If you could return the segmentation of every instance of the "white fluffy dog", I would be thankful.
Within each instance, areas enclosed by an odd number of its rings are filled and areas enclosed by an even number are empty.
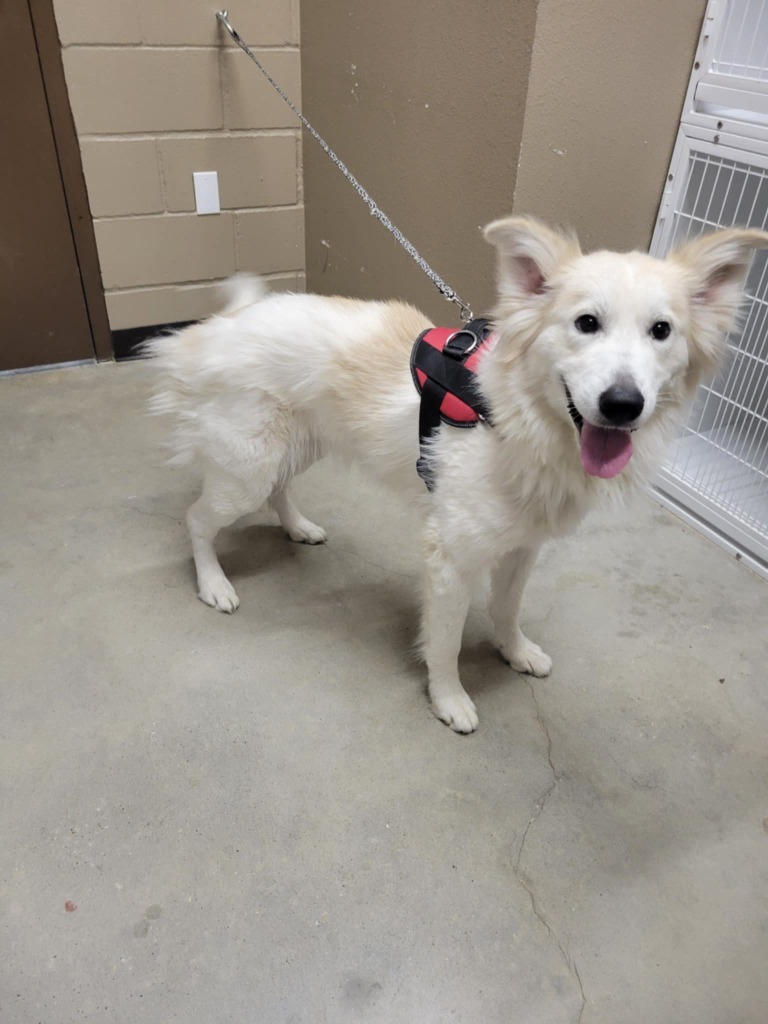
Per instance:
[[[499,301],[494,313],[494,334],[477,368],[477,383],[493,419],[467,431],[441,426],[430,449],[436,485],[429,494],[415,471],[419,448],[419,400],[408,361],[416,337],[431,324],[416,308],[397,302],[372,302],[297,294],[266,295],[257,279],[235,279],[225,312],[148,346],[160,372],[154,410],[172,417],[174,461],[195,464],[203,476],[202,494],[187,515],[201,600],[223,612],[234,612],[240,601],[217,561],[213,543],[219,530],[269,501],[292,540],[321,544],[326,533],[296,510],[288,494],[290,479],[326,452],[357,460],[417,505],[422,517],[425,576],[422,640],[429,676],[429,693],[435,714],[457,732],[470,733],[479,724],[475,708],[457,673],[462,631],[473,587],[480,572],[492,572],[491,614],[501,654],[515,671],[546,676],[552,660],[521,631],[518,619],[523,589],[543,541],[571,532],[595,501],[649,479],[669,433],[704,373],[713,370],[738,310],[744,278],[754,248],[768,246],[768,233],[733,229],[702,236],[662,261],[640,253],[581,253],[577,241],[528,218],[512,217],[489,224],[484,233],[499,255]]]

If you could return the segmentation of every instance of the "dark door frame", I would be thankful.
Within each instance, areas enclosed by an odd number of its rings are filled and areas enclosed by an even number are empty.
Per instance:
[[[96,359],[109,360],[113,358],[111,337],[93,226],[77,136],[68,96],[52,0],[26,0],[30,11],[50,118],[83,292]]]

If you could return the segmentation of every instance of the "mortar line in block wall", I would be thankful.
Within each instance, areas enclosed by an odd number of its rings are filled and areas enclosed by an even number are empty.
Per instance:
[[[304,169],[302,165],[303,154],[301,148],[301,138],[296,138],[296,153],[294,157],[294,165],[296,173],[296,206],[304,206]]]
[[[224,50],[220,49],[217,59],[217,68],[219,92],[219,96],[221,101],[222,117],[222,128],[219,130],[223,135],[227,130],[225,126],[227,118],[227,106],[226,93],[224,81],[223,60],[222,54]]]
[[[94,223],[99,223],[140,219],[154,219],[159,220],[163,219],[196,217],[197,215],[194,209],[180,211],[170,211],[166,210],[154,213],[132,213],[121,215],[109,215],[94,218]],[[292,204],[280,204],[261,206],[253,206],[232,208],[226,207],[221,207],[221,213],[234,215],[268,211],[284,212],[296,210],[302,208],[302,203],[298,201]]]
[[[168,289],[191,290],[204,286],[220,284],[227,281],[229,277],[218,277],[187,280],[180,282],[173,282],[156,285],[138,285],[124,288],[118,287],[111,287],[105,290],[105,295],[128,295],[148,292],[163,291]],[[281,279],[288,276],[294,276],[301,279],[306,275],[304,269],[286,269],[288,270],[262,272],[256,275],[267,284]]]
[[[302,141],[301,134],[298,132],[295,143],[295,150],[294,161],[296,180],[296,185],[297,205],[303,205],[304,201],[303,157]]]
[[[166,139],[181,140],[200,140],[205,138],[218,139],[234,137],[239,138],[270,138],[300,137],[301,132],[300,128],[287,127],[283,128],[245,129],[215,128],[172,130],[159,130],[155,132],[93,133],[83,133],[78,136],[80,142],[100,141],[109,142],[138,141],[162,141]]]
[[[236,216],[230,216],[230,226],[231,242],[235,273],[239,273],[240,265],[238,250],[238,222]]]
[[[256,207],[249,207],[227,208],[227,212],[231,213],[235,215],[240,214],[245,214],[253,212],[259,212],[263,210],[287,212],[303,209],[303,204],[298,201],[296,203],[290,204],[277,204],[268,206]]]
[[[108,51],[129,49],[136,50],[148,50],[172,52],[177,51],[207,51],[220,53],[227,52],[236,52],[238,48],[234,46],[227,46],[223,47],[213,44],[152,44],[141,42],[115,43],[73,43],[62,44],[62,50],[86,49],[90,50],[95,49]],[[249,48],[258,53],[299,53],[300,47],[295,43],[267,45],[249,44]]]
[[[291,28],[293,36],[295,37],[299,46],[301,42],[301,25],[299,0],[289,0],[291,16]]]
[[[163,214],[169,214],[168,205],[165,171],[161,152],[160,139],[156,137],[153,141],[153,145],[158,171],[163,207]],[[136,216],[139,214],[133,214],[130,216]],[[100,219],[109,219],[102,217]]]

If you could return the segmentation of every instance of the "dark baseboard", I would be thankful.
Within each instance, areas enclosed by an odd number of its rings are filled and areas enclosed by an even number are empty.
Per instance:
[[[131,328],[119,330],[113,330],[111,333],[113,352],[116,361],[124,361],[142,357],[141,348],[142,344],[148,340],[159,335],[179,330],[191,325],[197,321],[187,321],[174,323]]]

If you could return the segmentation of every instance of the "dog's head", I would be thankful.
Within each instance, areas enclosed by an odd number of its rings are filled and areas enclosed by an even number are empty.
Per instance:
[[[572,421],[583,467],[589,475],[606,478],[619,474],[633,454],[633,432],[647,430],[681,408],[691,396],[702,375],[716,367],[728,331],[732,329],[740,303],[744,279],[754,248],[768,247],[768,234],[759,231],[732,229],[702,236],[661,260],[636,252],[621,254],[604,251],[583,255],[574,236],[555,232],[533,218],[513,217],[493,222],[485,228],[485,238],[497,248],[499,259],[499,301],[495,313],[499,336],[497,352],[501,369],[525,360],[527,389],[533,388],[555,416]]]

